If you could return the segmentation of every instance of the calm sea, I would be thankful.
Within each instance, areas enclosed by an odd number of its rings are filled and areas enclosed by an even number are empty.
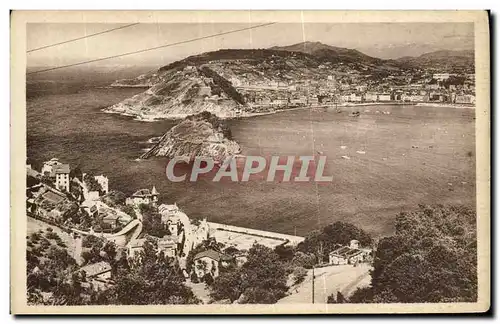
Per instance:
[[[361,226],[375,235],[389,235],[393,230],[393,220],[399,212],[412,210],[419,204],[446,203],[475,204],[475,161],[474,110],[426,107],[381,105],[350,108],[341,113],[329,109],[299,110],[230,121],[233,137],[240,143],[246,155],[307,155],[322,154],[328,157],[325,174],[333,176],[333,182],[326,184],[269,183],[265,181],[253,181],[246,183],[214,183],[207,181],[192,183],[170,183],[165,176],[165,158],[135,161],[149,145],[148,139],[163,134],[174,125],[174,121],[145,122],[135,121],[128,117],[101,113],[101,109],[143,91],[139,89],[110,89],[86,87],[78,91],[52,91],[47,94],[40,93],[27,99],[27,160],[39,168],[42,161],[55,157],[87,171],[108,175],[111,188],[130,194],[138,189],[156,186],[162,202],[176,203],[189,215],[207,218],[212,221],[300,235],[338,220],[348,221]],[[353,110],[361,111],[359,118],[348,117],[348,113]]]

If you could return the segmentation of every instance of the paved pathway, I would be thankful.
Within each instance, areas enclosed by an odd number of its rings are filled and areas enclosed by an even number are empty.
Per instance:
[[[336,295],[339,290],[345,297],[353,292],[356,288],[368,285],[370,282],[369,270],[372,268],[366,264],[360,264],[356,267],[348,265],[331,266],[315,269],[315,303],[326,303],[328,296],[332,294]],[[312,303],[312,270],[309,270],[306,279],[297,287],[292,290],[292,294],[278,301],[278,303]]]

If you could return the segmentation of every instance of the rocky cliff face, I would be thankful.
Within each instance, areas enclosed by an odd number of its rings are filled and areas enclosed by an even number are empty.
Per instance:
[[[222,162],[226,157],[235,155],[240,153],[241,149],[238,143],[231,139],[231,132],[224,122],[214,115],[208,112],[202,112],[200,114],[189,116],[172,128],[160,138],[158,142],[147,152],[140,157],[146,159],[153,156],[165,156],[170,158],[177,157],[186,157],[192,160],[198,156],[209,157],[213,158],[215,162]]]
[[[166,118],[181,118],[204,111],[208,111],[220,117],[235,117],[237,112],[245,103],[237,91],[223,78],[207,67],[183,66],[156,73],[143,75],[136,79],[116,81],[112,86],[135,87],[151,86],[148,90],[105,109],[106,112],[132,116],[142,120],[152,120]]]

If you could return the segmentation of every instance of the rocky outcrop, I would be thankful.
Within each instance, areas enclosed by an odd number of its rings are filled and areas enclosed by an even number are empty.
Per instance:
[[[147,152],[141,156],[142,160],[154,156],[165,156],[170,158],[177,157],[186,157],[192,160],[197,156],[209,157],[213,158],[215,162],[222,162],[226,157],[235,155],[240,153],[241,149],[238,143],[231,139],[231,133],[225,122],[209,112],[203,112],[198,114],[189,116],[173,127],[159,139],[159,141]]]
[[[104,112],[121,114],[135,117],[140,120],[153,120],[171,118],[181,118],[204,111],[208,111],[222,118],[236,117],[241,107],[245,104],[239,93],[233,88],[229,82],[215,72],[206,67],[187,66],[187,67],[169,70],[159,73],[147,74],[131,80],[122,80],[115,82],[112,86],[119,87],[138,87],[151,86],[148,90],[105,109]]]

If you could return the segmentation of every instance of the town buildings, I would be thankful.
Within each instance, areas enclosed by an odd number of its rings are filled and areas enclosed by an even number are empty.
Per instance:
[[[54,169],[55,177],[55,184],[57,189],[68,192],[70,191],[70,181],[69,177],[70,169],[69,164],[59,164],[61,165],[54,166],[53,171]]]
[[[94,290],[103,290],[114,284],[110,281],[111,277],[111,266],[108,262],[102,261],[96,263],[90,264],[80,268],[79,273],[83,276],[82,281],[91,285]]]
[[[362,262],[368,261],[371,255],[371,249],[364,249],[359,247],[359,241],[355,240],[351,240],[350,245],[346,246],[337,245],[335,249],[329,253],[329,264],[334,265],[356,264]]]
[[[216,251],[212,249],[208,249],[208,250],[198,253],[194,256],[193,261],[193,268],[194,272],[198,279],[203,280],[208,273],[213,279],[218,277],[220,272],[220,268],[228,266],[231,258],[220,252]]]

